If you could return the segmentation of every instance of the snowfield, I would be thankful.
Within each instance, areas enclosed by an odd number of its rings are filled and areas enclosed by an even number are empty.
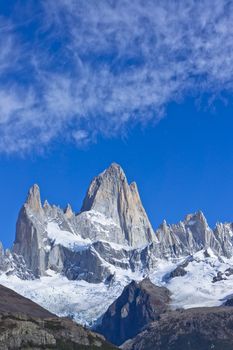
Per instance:
[[[23,280],[15,276],[0,275],[0,284],[12,289],[22,295],[30,299],[59,316],[68,316],[72,318],[78,323],[85,325],[90,326],[97,322],[101,315],[106,311],[108,307],[121,293],[125,285],[127,285],[133,279],[140,280],[140,276],[136,274],[132,274],[129,276],[125,276],[120,273],[117,277],[117,280],[110,286],[104,283],[94,284],[82,280],[78,281],[67,280],[67,278],[50,270],[47,271],[48,276],[41,277],[40,279],[30,280]]]
[[[138,281],[146,277],[139,273],[135,273],[119,268],[115,268],[115,279],[110,285],[103,283],[95,284],[82,281],[72,281],[61,275],[49,269],[46,276],[33,280],[22,280],[14,276],[7,276],[3,273],[0,277],[0,283],[31,299],[50,311],[60,316],[71,316],[76,322],[90,326],[95,324],[108,307],[121,293],[124,287],[133,279]],[[204,306],[208,307],[221,305],[227,297],[233,294],[233,275],[225,276],[223,280],[213,283],[213,279],[219,271],[223,273],[229,268],[233,268],[233,259],[219,258],[209,249],[208,251],[209,257],[205,257],[204,252],[200,251],[193,256],[194,259],[184,268],[188,273],[184,276],[176,277],[169,280],[167,277],[169,273],[175,269],[178,264],[182,263],[185,259],[180,259],[175,262],[162,260],[159,260],[156,268],[149,276],[154,284],[165,286],[172,292],[172,308],[187,308]]]
[[[79,235],[75,235],[72,233],[68,231],[62,230],[61,229],[58,225],[58,223],[52,221],[50,222],[49,222],[47,226],[48,238],[52,241],[54,245],[59,245],[59,244],[69,249],[74,251],[87,249],[91,244],[92,243],[90,239],[84,239]]]

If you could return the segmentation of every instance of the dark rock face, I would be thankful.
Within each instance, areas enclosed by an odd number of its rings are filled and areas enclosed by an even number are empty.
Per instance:
[[[161,319],[152,323],[147,328],[133,339],[122,345],[122,349],[127,350],[184,350],[182,349],[189,350],[228,350],[233,349],[233,308],[228,308],[222,307],[220,308],[200,308],[178,311],[174,311],[161,315]]]
[[[187,274],[187,272],[184,268],[183,266],[178,266],[170,273],[169,278],[171,279],[177,277],[183,276]]]
[[[64,265],[63,271],[67,278],[71,280],[80,280],[84,279],[90,283],[99,283],[109,277],[111,273],[107,266],[103,265],[100,258],[92,246],[87,249],[81,252],[73,252],[66,248],[61,248],[64,255],[64,261],[63,265]]]
[[[232,307],[233,305],[233,297],[230,298],[229,298],[225,301],[224,305],[227,306]]]
[[[177,277],[184,276],[188,273],[187,272],[185,269],[189,264],[189,263],[193,261],[193,256],[189,256],[191,257],[186,258],[186,260],[182,263],[177,266],[174,270],[164,276],[164,280],[167,281],[171,279]]]
[[[231,276],[233,273],[233,268],[229,268],[224,271],[225,272],[218,271],[216,276],[213,277],[212,283],[215,283],[223,280],[227,280],[229,276]]]
[[[102,324],[98,327],[97,331],[104,335],[108,340],[117,345],[122,344],[125,340],[133,337],[147,324],[159,318],[161,314],[168,310],[169,306],[168,306],[170,299],[170,293],[166,288],[155,286],[149,279],[145,279],[139,283],[132,281],[123,291],[120,297],[112,304],[104,315],[102,320]]]
[[[101,336],[89,331],[67,319],[63,318],[59,318],[28,299],[23,297],[11,290],[0,285],[0,350],[35,349],[40,350],[44,349],[67,350],[95,350],[99,349],[112,350],[115,348],[107,343]]]
[[[233,268],[229,268],[225,270],[225,275],[228,277],[232,275],[233,273]]]
[[[224,280],[226,280],[226,276],[225,278],[224,275],[222,272],[218,271],[216,276],[213,277],[212,283],[214,283]]]

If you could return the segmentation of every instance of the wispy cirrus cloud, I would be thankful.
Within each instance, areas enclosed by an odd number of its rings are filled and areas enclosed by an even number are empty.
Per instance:
[[[99,135],[106,137],[121,134],[125,129],[138,123],[144,124],[158,120],[163,116],[168,103],[184,98],[189,93],[196,95],[205,92],[216,95],[224,91],[233,92],[233,4],[228,1],[179,1],[140,1],[120,0],[116,2],[111,0],[96,1],[76,0],[40,0],[35,7],[24,8],[23,2],[18,1],[25,18],[20,24],[14,18],[2,19],[11,24],[8,31],[3,25],[6,45],[0,44],[3,49],[0,55],[0,143],[0,152],[26,152],[38,148],[42,149],[58,138],[65,142],[73,142],[81,145],[93,141]]]

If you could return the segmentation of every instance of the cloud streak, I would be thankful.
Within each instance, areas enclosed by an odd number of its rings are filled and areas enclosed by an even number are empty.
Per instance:
[[[121,134],[138,123],[143,124],[159,121],[163,116],[169,103],[184,98],[187,94],[198,95],[205,92],[216,95],[224,91],[232,93],[233,87],[233,6],[231,2],[213,0],[210,5],[209,1],[162,1],[120,0],[116,2],[112,0],[95,1],[77,0],[39,0],[34,10],[25,7],[19,2],[25,21],[19,24],[14,19],[4,18],[0,31],[4,30],[4,42],[0,41],[0,71],[1,75],[0,84],[0,153],[21,153],[44,149],[54,141],[58,139],[64,142],[72,142],[80,146],[95,141],[98,136],[109,137]],[[5,30],[4,21],[8,24],[9,30]]]

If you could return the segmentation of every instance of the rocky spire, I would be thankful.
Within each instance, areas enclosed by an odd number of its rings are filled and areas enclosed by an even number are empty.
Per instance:
[[[222,253],[221,243],[216,237],[216,236],[209,226],[206,219],[204,215],[201,211],[192,214],[188,214],[185,218],[185,220],[180,222],[177,224],[168,225],[165,223],[162,224],[156,232],[160,243],[161,243],[162,255],[167,256],[172,252],[171,255],[176,255],[176,256],[188,254],[192,254],[198,250],[211,247],[210,248],[218,254]]]
[[[46,209],[50,208],[50,204],[49,204],[48,200],[45,200],[43,206],[44,209]]]
[[[233,244],[232,240],[233,234],[233,223],[220,223],[218,222],[215,227],[214,232],[216,239],[220,242],[221,246],[224,256],[228,257],[229,259],[232,255],[233,249]]]
[[[25,204],[27,208],[31,209],[31,210],[36,212],[40,212],[43,210],[42,207],[40,194],[40,190],[38,185],[36,184],[34,184],[30,189],[28,193],[28,195]]]
[[[141,202],[137,187],[135,182],[129,185],[123,170],[118,164],[114,163],[110,165],[111,166],[98,176],[94,178],[90,185],[83,203],[81,212],[93,210],[98,212],[113,220],[121,229],[125,240],[132,246],[140,246],[152,241],[154,238],[154,232]]]
[[[68,203],[65,209],[64,208],[64,213],[66,217],[66,218],[70,219],[74,214],[74,213],[70,204]]]
[[[197,246],[208,247],[212,245],[218,244],[218,243],[215,238],[212,231],[209,226],[203,212],[199,211],[195,212],[197,213],[187,215],[184,222],[185,226],[191,231],[194,241],[199,245]]]
[[[45,219],[45,213],[41,203],[40,190],[38,185],[34,184],[30,189],[26,200],[19,213],[16,225],[16,235],[13,248],[13,252],[19,255],[23,256],[28,268],[36,275],[40,275],[40,271],[44,269],[44,264],[45,258],[41,255],[45,255],[42,248],[44,244],[44,239],[46,238],[46,234],[45,230],[46,226],[44,225]]]
[[[122,185],[127,182],[126,177],[121,167],[117,163],[112,163],[108,169],[107,169],[98,176],[93,179],[89,187],[81,209],[81,211],[88,211],[92,209],[96,210],[110,217],[115,216],[110,212],[117,209],[114,202],[117,200],[117,195],[119,194],[119,190]],[[104,204],[106,200],[106,205]]]
[[[185,219],[185,223],[188,225],[194,225],[196,223],[200,223],[203,227],[208,228],[208,224],[206,219],[202,211],[198,211],[192,214],[188,214]]]

